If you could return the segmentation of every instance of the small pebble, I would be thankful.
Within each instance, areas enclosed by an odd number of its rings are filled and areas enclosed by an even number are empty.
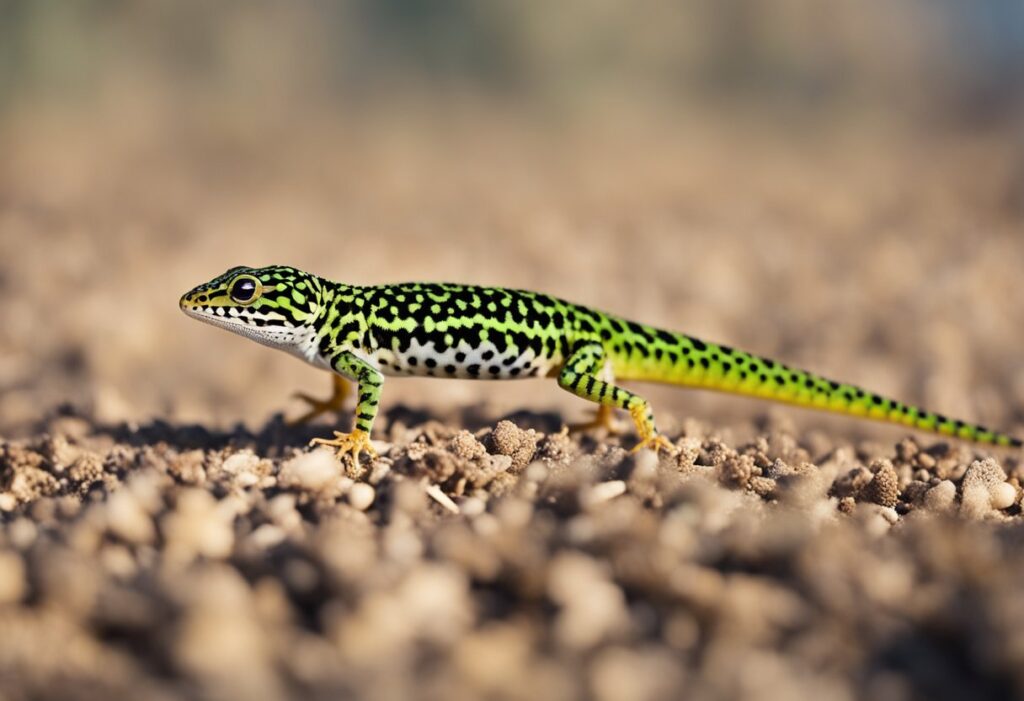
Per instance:
[[[999,510],[1007,509],[1015,503],[1017,498],[1017,494],[1016,490],[1012,485],[1005,482],[1003,482],[989,486],[990,501],[992,508]]]
[[[441,490],[441,488],[436,485],[429,485],[425,490],[427,495],[429,496],[447,510],[453,513],[459,513],[459,508],[450,497]]]
[[[350,505],[354,508],[360,511],[365,511],[372,505],[375,499],[375,490],[371,485],[359,482],[352,485],[348,492],[348,500]]]
[[[319,492],[336,483],[339,476],[342,472],[342,467],[340,462],[333,451],[321,448],[308,453],[301,454],[283,464],[281,468],[280,478],[284,484],[293,485],[308,491]]]
[[[250,533],[248,537],[249,541],[259,549],[264,550],[274,547],[284,541],[287,537],[285,531],[279,527],[272,524],[263,524]]]
[[[231,474],[237,474],[254,470],[259,463],[259,459],[252,453],[248,451],[242,451],[231,455],[222,462],[222,469]]]
[[[584,489],[581,500],[586,507],[593,507],[603,503],[623,494],[626,490],[626,485],[624,481],[620,480],[614,480],[600,483]]]
[[[462,500],[460,507],[461,514],[471,517],[478,516],[486,511],[486,504],[484,500],[477,497],[469,497]]]
[[[24,517],[19,517],[12,522],[8,527],[8,536],[11,544],[15,547],[23,550],[29,548],[35,541],[38,534],[38,529],[34,522]]]
[[[155,530],[152,520],[133,493],[125,488],[114,493],[108,500],[106,511],[107,524],[110,532],[127,542],[135,544],[147,544],[153,542],[155,535]]]

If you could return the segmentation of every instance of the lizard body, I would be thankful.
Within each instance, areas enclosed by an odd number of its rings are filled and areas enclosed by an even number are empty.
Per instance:
[[[280,349],[359,384],[354,431],[318,441],[354,455],[372,451],[369,440],[385,376],[418,376],[501,380],[553,376],[563,388],[602,407],[628,410],[641,437],[637,448],[671,449],[671,445],[657,430],[649,404],[642,397],[615,384],[617,380],[647,381],[717,390],[905,425],[913,428],[997,446],[1021,447],[1019,439],[931,412],[750,353],[629,320],[532,291],[455,284],[411,283],[370,286],[342,285],[288,266],[253,268],[239,266],[195,288],[181,297],[180,306],[188,315]]]

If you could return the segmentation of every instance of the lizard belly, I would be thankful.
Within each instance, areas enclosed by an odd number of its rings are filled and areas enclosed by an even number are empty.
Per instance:
[[[472,347],[465,343],[449,348],[436,348],[433,343],[423,344],[414,341],[404,350],[377,349],[373,354],[381,373],[392,376],[417,376],[471,379],[519,379],[545,376],[555,363],[551,359],[536,356],[531,349],[499,348],[493,344],[485,343]]]

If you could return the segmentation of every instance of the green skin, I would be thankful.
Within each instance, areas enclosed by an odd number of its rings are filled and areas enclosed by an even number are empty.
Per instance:
[[[183,295],[179,305],[186,314],[288,352],[358,383],[359,393],[353,434],[337,434],[342,441],[320,441],[356,453],[369,449],[368,438],[378,411],[384,375],[503,380],[554,376],[561,387],[593,403],[629,411],[640,435],[640,447],[665,448],[671,446],[659,435],[647,400],[614,384],[615,379],[658,382],[723,391],[884,421],[985,444],[1020,448],[1019,439],[924,410],[758,356],[634,322],[531,291],[449,284],[409,283],[374,286],[347,286],[286,266],[252,268],[236,267]]]

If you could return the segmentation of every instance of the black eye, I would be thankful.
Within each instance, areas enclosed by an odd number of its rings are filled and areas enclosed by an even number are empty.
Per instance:
[[[242,278],[235,281],[230,288],[230,297],[237,302],[242,303],[252,301],[256,295],[257,289],[257,284],[255,280],[251,278]]]

